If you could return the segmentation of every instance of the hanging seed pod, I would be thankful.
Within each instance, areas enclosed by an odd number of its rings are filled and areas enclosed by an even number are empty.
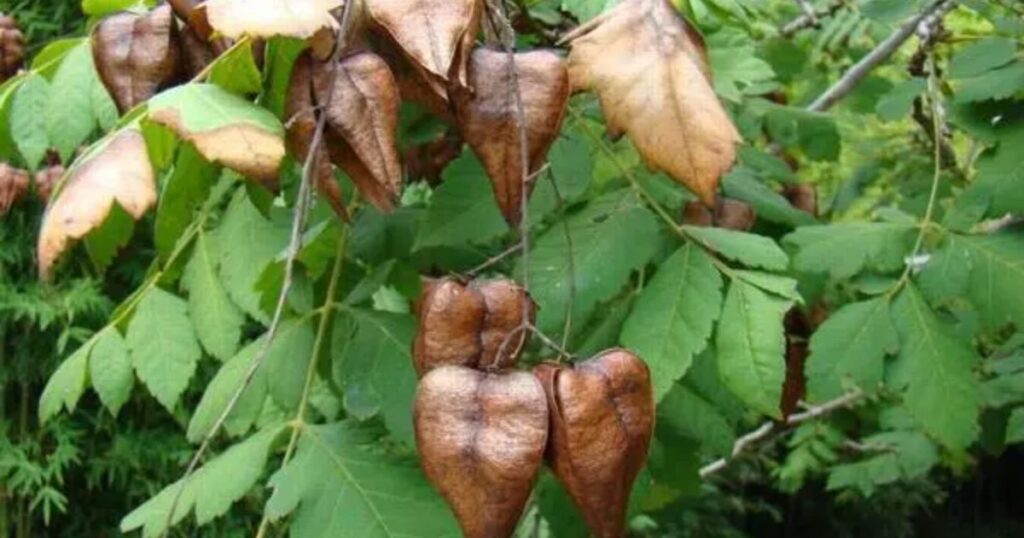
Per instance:
[[[421,377],[434,368],[446,365],[476,367],[483,348],[480,336],[483,326],[487,308],[484,298],[476,291],[465,287],[462,283],[450,277],[429,282],[425,285],[418,307],[419,326],[413,346],[414,366]]]
[[[714,216],[712,211],[703,203],[699,201],[690,201],[683,206],[683,224],[686,225],[701,227],[710,227],[714,225]]]
[[[498,204],[507,221],[514,227],[521,219],[523,197],[529,197],[535,182],[533,176],[543,165],[548,151],[560,131],[568,103],[570,92],[568,72],[563,59],[553,51],[539,50],[514,54],[514,81],[508,52],[479,47],[471,54],[469,72],[472,91],[453,88],[452,92],[458,125],[466,141],[480,159],[492,183]],[[520,103],[526,138],[527,170],[523,169],[520,129]],[[522,102],[517,102],[514,92],[508,91],[515,81],[518,85]]]
[[[500,369],[514,366],[529,334],[524,328],[524,313],[527,317],[527,323],[532,324],[535,318],[537,307],[527,291],[513,281],[506,279],[493,280],[475,281],[470,284],[470,288],[482,296],[486,305],[486,314],[481,333],[482,353],[478,361],[478,367]]]
[[[793,207],[809,214],[814,217],[818,217],[818,198],[816,189],[814,185],[805,183],[786,187],[783,194],[789,201]]]
[[[27,171],[10,166],[6,162],[0,165],[0,216],[6,215],[14,204],[27,193],[29,186],[29,175]]]
[[[592,533],[599,538],[621,538],[625,536],[626,512],[633,483],[646,461],[653,431],[655,409],[648,367],[629,351],[614,349],[571,367],[547,363],[538,366],[535,371],[547,395],[550,413],[550,437],[546,457],[551,468],[579,509]]]
[[[751,205],[741,201],[722,197],[719,197],[715,207],[715,225],[720,228],[737,231],[746,232],[751,230],[756,222],[757,215],[755,210]]]
[[[521,516],[543,459],[548,433],[548,407],[543,388],[535,377],[526,372],[488,373],[455,366],[446,366],[432,371],[420,381],[415,403],[415,434],[423,468],[427,477],[451,506],[466,538],[502,538],[510,536]]]
[[[94,60],[101,79],[112,96],[122,114],[151,97],[180,78],[182,70],[182,54],[177,35],[176,25],[171,7],[165,4],[145,14],[123,12],[112,15],[102,20],[94,30],[92,38]]]
[[[58,160],[48,166],[37,171],[34,177],[36,194],[43,202],[48,202],[54,190],[65,173],[66,169]]]
[[[24,59],[24,37],[13,17],[0,13],[0,82],[5,81],[21,69]]]

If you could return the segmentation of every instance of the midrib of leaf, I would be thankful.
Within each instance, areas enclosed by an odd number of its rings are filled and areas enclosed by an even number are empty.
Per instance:
[[[302,432],[306,435],[311,435],[310,439],[315,442],[320,450],[324,451],[335,464],[342,476],[357,492],[361,498],[362,502],[370,509],[378,524],[387,536],[398,537],[403,536],[392,531],[387,525],[383,516],[379,511],[374,503],[370,499],[370,495],[355,478],[351,473],[342,459],[336,455],[329,445],[325,442],[318,432],[311,428],[307,428]],[[340,513],[340,510],[334,510],[335,514]]]
[[[749,299],[746,292],[742,287],[740,290],[740,306],[743,313],[744,327],[743,337],[748,351],[753,363],[754,371],[758,378],[759,385],[767,386],[766,380],[768,376],[765,375],[763,366],[757,359],[751,335],[752,329],[749,303]]]

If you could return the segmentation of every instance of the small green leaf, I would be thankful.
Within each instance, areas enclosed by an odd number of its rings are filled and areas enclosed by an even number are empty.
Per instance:
[[[1024,61],[1017,61],[1006,66],[993,70],[972,78],[962,79],[956,85],[956,101],[961,103],[1003,99],[1011,97],[1024,89]]]
[[[82,11],[87,15],[95,17],[100,17],[120,11],[125,11],[135,8],[146,9],[146,2],[143,0],[82,0]]]
[[[677,384],[672,387],[658,407],[657,414],[657,421],[659,428],[666,426],[676,433],[697,441],[706,447],[709,453],[716,456],[726,456],[731,453],[735,439],[735,433],[732,426],[713,404],[704,399],[698,394],[682,385]]]
[[[362,421],[380,413],[393,437],[412,446],[413,441],[411,413],[417,378],[412,366],[410,351],[415,331],[415,322],[410,316],[359,309],[351,309],[337,319],[333,335],[332,353],[334,382],[344,391],[344,408],[354,417]]]
[[[809,397],[812,401],[827,401],[842,395],[845,389],[852,385],[870,391],[882,381],[885,355],[896,351],[899,344],[890,314],[890,306],[887,298],[879,298],[863,302],[848,304],[830,316],[813,334],[810,341],[810,355],[806,363],[807,386]]]
[[[58,151],[63,160],[67,160],[89,136],[95,130],[96,120],[93,114],[93,101],[92,90],[96,75],[89,43],[84,42],[68,52],[55,74],[51,82],[45,118],[50,142]]]
[[[220,172],[219,168],[205,160],[192,145],[183,143],[175,161],[174,168],[164,181],[159,201],[154,229],[154,240],[161,258],[165,260],[171,255],[179,239],[192,221],[195,212],[207,197]]]
[[[1024,160],[1020,159],[1018,148],[1024,147],[1024,120],[1011,121],[998,125],[996,132],[999,144],[978,158],[976,166],[977,178],[961,197],[978,196],[990,199],[988,215],[1000,217],[1008,213],[1017,213],[1024,212]]]
[[[12,139],[29,168],[35,169],[40,163],[51,146],[46,122],[49,99],[50,85],[43,77],[36,74],[29,74],[14,93],[8,115],[9,127]]]
[[[243,95],[257,94],[262,88],[262,75],[254,57],[253,42],[248,40],[243,46],[233,47],[230,52],[218,58],[211,70],[209,80],[230,92]]]
[[[785,374],[783,316],[791,305],[790,301],[771,296],[742,280],[734,280],[726,296],[717,332],[718,369],[723,382],[731,391],[753,409],[773,417],[780,417],[780,402]]]
[[[294,459],[271,477],[270,483],[274,491],[264,510],[271,520],[278,520],[290,514],[289,535],[295,538],[358,536],[369,538],[457,538],[460,534],[453,517],[438,495],[424,478],[415,462],[391,456],[372,448],[379,435],[351,420],[338,423],[304,427]]]
[[[202,231],[197,235],[192,256],[182,276],[182,286],[189,294],[188,310],[198,338],[209,354],[223,361],[233,356],[237,350],[245,317],[239,308],[231,301],[220,280],[216,257],[217,246],[214,239]]]
[[[792,278],[769,273],[755,271],[741,270],[733,270],[732,275],[771,294],[793,301],[795,303],[803,303],[803,299],[798,289],[798,281]]]
[[[1024,301],[1017,299],[1024,296],[1024,240],[1018,232],[1007,232],[986,236],[969,236],[957,237],[952,241],[970,257],[970,275],[967,292],[970,299],[977,308],[985,324],[992,329],[1000,329],[1011,323],[1018,328],[1024,328]]]
[[[940,321],[917,290],[911,284],[900,294],[893,306],[892,312],[900,340],[900,352],[890,377],[894,385],[905,389],[904,402],[906,407],[926,432],[951,449],[965,449],[977,438],[980,401],[978,384],[971,370],[978,359],[974,350],[958,339],[950,328]]]
[[[1008,444],[1024,443],[1024,407],[1021,407],[1014,410],[1009,417],[1007,425],[1006,442]]]
[[[228,509],[251,490],[262,475],[270,451],[282,430],[282,426],[268,428],[229,448],[225,452],[197,470],[187,482],[178,481],[168,486],[122,519],[120,526],[121,532],[129,532],[141,528],[143,538],[155,538],[163,534],[172,505],[179,492],[184,488],[170,522],[172,526],[178,524],[194,510],[197,524],[201,526],[227,513]]]
[[[694,244],[687,244],[665,261],[637,299],[630,315],[625,322],[621,337],[621,343],[642,358],[650,366],[656,401],[661,399],[687,371],[695,355],[703,351],[712,333],[713,325],[719,314],[722,302],[722,279],[707,254]]]
[[[73,411],[86,387],[88,358],[95,341],[90,340],[64,361],[52,375],[44,388],[39,401],[39,420],[43,424],[63,409]]]
[[[940,462],[939,453],[935,445],[925,436],[920,433],[911,431],[895,431],[877,434],[863,440],[861,444],[876,448],[878,455],[854,463],[842,464],[833,468],[828,479],[827,490],[832,491],[847,489],[856,489],[866,496],[870,496],[877,487],[901,480],[910,480],[921,477]]]
[[[571,238],[571,249],[561,222],[555,224],[537,238],[531,250],[528,271],[531,292],[540,309],[536,320],[540,329],[550,334],[557,333],[561,329],[571,294],[575,290],[575,300],[571,303],[574,323],[584,323],[598,303],[610,299],[623,287],[632,271],[644,265],[654,256],[661,244],[656,218],[631,193],[619,191],[611,193],[593,201],[584,209],[566,220]],[[516,266],[516,274],[523,274],[522,260]]]
[[[720,228],[684,226],[686,233],[695,238],[703,244],[727,258],[748,266],[778,271],[785,270],[789,265],[789,258],[773,240],[767,237]]]
[[[892,271],[902,267],[916,228],[913,223],[875,223],[851,222],[799,228],[784,239],[786,243],[799,249],[793,260],[796,270],[818,273],[829,273],[833,279],[843,279],[851,277],[866,269],[881,271]]]
[[[444,172],[444,181],[434,192],[431,204],[427,211],[416,238],[414,249],[419,250],[429,247],[487,243],[507,233],[509,229],[497,206],[492,188],[478,160],[467,149],[461,157],[452,163]]]
[[[875,110],[878,116],[884,121],[895,121],[903,118],[909,114],[915,100],[927,89],[927,81],[920,78],[912,78],[902,82],[889,91],[878,103]]]
[[[282,324],[281,330],[272,344],[266,359],[268,389],[275,402],[284,410],[297,410],[300,401],[313,351],[315,336],[310,322],[289,321]]]
[[[130,351],[133,366],[140,380],[146,385],[150,392],[166,409],[173,412],[179,397],[185,390],[196,369],[196,365],[202,354],[188,315],[186,301],[159,288],[151,288],[140,301],[126,335],[126,342]]]
[[[241,387],[247,373],[266,343],[265,335],[244,348],[236,355],[223,364],[206,389],[188,424],[187,437],[190,442],[197,443],[203,440],[224,411],[236,391]],[[224,424],[224,429],[229,435],[237,437],[245,434],[258,418],[263,407],[267,392],[267,381],[265,362],[253,375],[252,381],[239,398],[238,403],[228,416]]]
[[[723,178],[722,182],[723,190],[727,196],[744,201],[752,205],[756,211],[759,218],[773,222],[784,224],[794,227],[812,225],[816,223],[815,218],[805,212],[795,208],[780,194],[770,189],[759,180],[750,169],[739,165]]]
[[[949,75],[951,79],[966,78],[978,76],[986,72],[1003,66],[1014,60],[1016,52],[1016,45],[1013,39],[1002,37],[989,37],[977,41],[963,48],[954,55],[949,66]]]
[[[93,387],[106,407],[116,416],[121,408],[129,399],[134,383],[134,377],[131,361],[125,341],[116,328],[108,328],[99,335],[89,357],[89,376]]]

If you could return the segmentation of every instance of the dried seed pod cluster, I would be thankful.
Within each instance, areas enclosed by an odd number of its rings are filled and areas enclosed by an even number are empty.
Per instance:
[[[424,472],[454,510],[465,535],[470,538],[510,537],[521,516],[539,469],[545,460],[568,491],[594,534],[601,538],[622,538],[625,527],[626,509],[633,482],[644,464],[653,430],[654,404],[649,372],[642,360],[626,350],[611,350],[574,366],[551,363],[540,364],[532,374],[513,369],[526,339],[523,327],[532,321],[536,308],[526,291],[514,283],[503,279],[466,282],[448,278],[427,282],[417,308],[419,326],[413,349],[414,364],[421,378],[415,401],[415,432]]]
[[[24,59],[25,48],[24,37],[13,17],[0,13],[0,82],[4,81],[17,73],[21,69]]]
[[[741,201],[718,196],[713,210],[699,201],[692,201],[683,206],[683,224],[692,226],[713,227],[745,232],[750,231],[756,222],[757,216],[756,212],[751,205]]]
[[[27,171],[12,167],[5,162],[0,165],[0,216],[5,215],[17,201],[23,197],[29,190],[29,175]]]

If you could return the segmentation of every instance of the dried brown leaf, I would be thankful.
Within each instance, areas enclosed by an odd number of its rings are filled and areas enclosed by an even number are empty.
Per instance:
[[[702,41],[668,0],[623,0],[620,4],[570,35],[569,73],[574,90],[594,90],[598,95],[611,132],[626,132],[650,168],[662,170],[697,194],[708,205],[712,206],[719,179],[734,163],[739,135],[712,89]]]
[[[333,68],[329,63],[315,63],[313,71],[313,85],[315,102],[323,108],[329,128],[326,133],[327,148],[333,162],[349,175],[363,196],[382,212],[393,211],[402,186],[402,170],[399,160],[396,140],[401,100],[395,80],[387,64],[378,56],[370,52],[358,52],[341,58]]]
[[[147,100],[160,90],[177,81],[180,77],[182,69],[182,54],[178,39],[173,13],[169,5],[163,5],[146,14],[123,12],[112,15],[102,20],[96,27],[92,36],[92,47],[95,64],[101,79],[122,113]]]
[[[323,28],[336,28],[338,24],[330,11],[343,5],[345,0],[208,0],[195,9],[188,22],[199,30],[207,27],[228,38],[237,39],[246,36],[269,38],[279,36],[309,38]],[[209,34],[201,30],[199,34],[204,37]]]
[[[626,511],[633,482],[646,461],[654,424],[654,402],[648,367],[640,359],[627,350],[611,350],[571,367],[548,363],[538,366],[535,372],[546,392],[550,411],[550,438],[546,456],[554,473],[582,513],[591,531],[597,538],[622,538],[625,534]]]
[[[466,538],[494,538],[510,536],[518,523],[543,460],[548,431],[548,411],[544,391],[535,377],[525,372],[487,373],[456,366],[435,369],[420,382],[415,401],[415,432],[423,468],[427,476],[452,507]]]
[[[287,139],[289,149],[297,159],[304,160],[309,156],[315,134],[317,119],[316,106],[313,95],[313,65],[315,61],[310,54],[303,54],[296,60],[291,77],[286,101]],[[333,171],[327,152],[321,142],[314,157],[315,161],[314,178],[317,189],[327,200],[337,214],[343,218],[348,217],[340,187],[334,178]]]
[[[518,112],[508,53],[480,47],[472,53],[470,63],[470,83],[474,91],[453,91],[458,124],[466,141],[480,159],[492,182],[498,203],[507,221],[514,225],[521,219],[522,196],[529,196],[533,183],[532,174],[541,168],[551,145],[558,136],[567,107],[570,90],[568,75],[562,58],[552,51],[540,50],[515,54],[515,69],[524,112],[529,170],[524,174],[522,167]]]
[[[38,262],[41,278],[48,278],[56,259],[68,248],[70,241],[80,239],[102,224],[116,202],[131,216],[138,220],[157,200],[154,172],[148,155],[144,136],[136,129],[127,129],[117,134],[110,140],[83,157],[83,161],[74,168],[44,216],[38,244]]]
[[[432,93],[443,102],[447,102],[447,88],[452,85],[463,88],[467,87],[467,68],[468,54],[478,29],[482,8],[480,0],[365,0],[366,9],[370,19],[377,29],[399,47]]]

